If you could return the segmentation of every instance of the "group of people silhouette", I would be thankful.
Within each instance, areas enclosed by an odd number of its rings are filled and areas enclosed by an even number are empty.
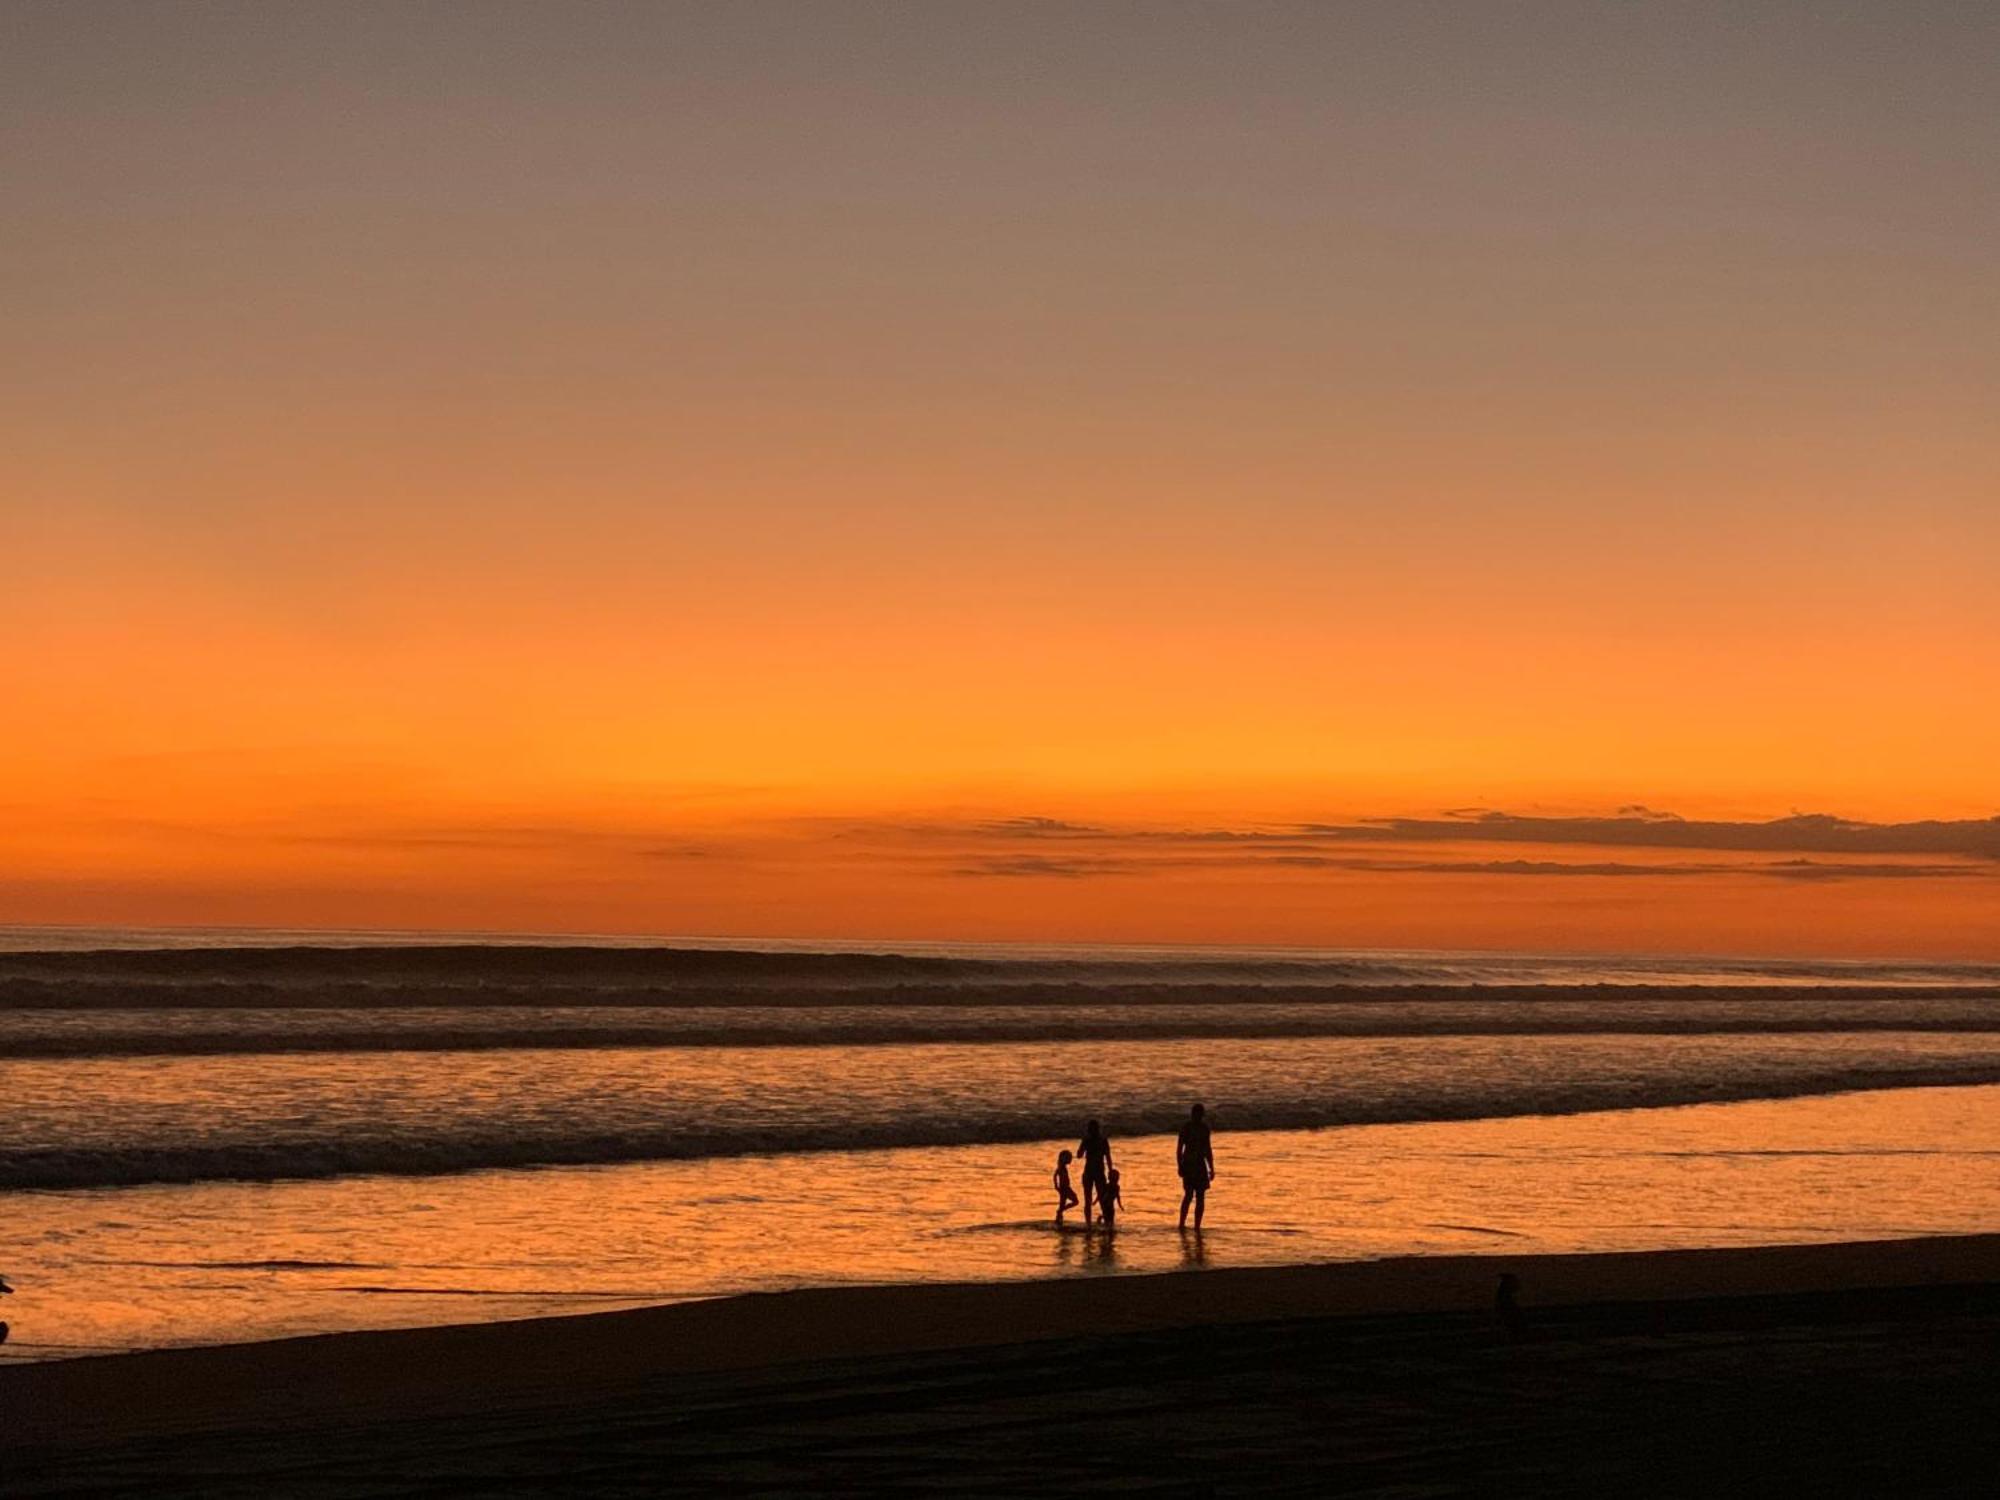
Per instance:
[[[1118,1212],[1123,1200],[1120,1173],[1114,1162],[1110,1140],[1097,1119],[1088,1120],[1076,1151],[1060,1151],[1052,1178],[1057,1197],[1055,1224],[1063,1227],[1068,1209],[1081,1205],[1085,1226],[1092,1224],[1094,1209],[1107,1232],[1115,1231]],[[1183,1189],[1179,1212],[1179,1227],[1187,1229],[1191,1207],[1194,1227],[1199,1231],[1204,1218],[1206,1193],[1215,1176],[1211,1129],[1206,1120],[1204,1104],[1194,1103],[1178,1134],[1176,1144],[1176,1172]],[[1071,1181],[1070,1165],[1081,1158],[1082,1193],[1080,1199]]]

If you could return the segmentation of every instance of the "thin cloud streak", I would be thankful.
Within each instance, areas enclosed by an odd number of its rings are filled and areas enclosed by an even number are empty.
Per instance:
[[[1615,817],[1548,818],[1491,811],[1469,818],[1367,820],[1360,824],[1307,824],[1294,835],[1343,841],[1488,841],[1521,844],[1578,844],[1608,847],[1648,847],[1726,851],[1953,855],[2000,861],[2000,818],[1871,823],[1825,814],[1799,814],[1762,822],[1691,820],[1637,809]]]
[[[1691,820],[1634,806],[1613,816],[1555,818],[1464,808],[1437,818],[1381,817],[1346,823],[1312,822],[1261,828],[1108,829],[1038,817],[995,820],[971,825],[905,831],[955,834],[960,837],[1019,839],[1063,838],[1133,845],[1242,845],[1303,851],[1329,844],[1463,842],[1841,855],[1937,855],[2000,861],[2000,818],[1873,823],[1824,814],[1798,814],[1766,821]]]
[[[1991,878],[1994,873],[1974,864],[1912,864],[1828,862],[1801,860],[1766,863],[1677,863],[1573,862],[1538,860],[1447,861],[1375,859],[1355,857],[1258,854],[1207,858],[1167,856],[1092,857],[1026,856],[992,858],[953,868],[952,874],[972,877],[1072,879],[1152,875],[1174,870],[1233,870],[1260,869],[1323,870],[1389,875],[1467,875],[1525,877],[1669,878],[1746,876],[1794,881]]]
[[[1067,880],[1148,876],[1175,871],[1280,870],[1345,872],[1386,876],[1473,876],[1570,879],[1712,879],[1742,877],[1798,883],[1949,880],[1993,877],[2000,857],[2000,819],[1871,823],[1816,813],[1762,821],[1691,820],[1634,803],[1609,816],[1550,818],[1466,806],[1433,818],[1390,817],[1258,827],[1113,828],[1034,814],[965,823],[850,826],[847,837],[988,847],[985,857],[954,860],[950,874],[979,878]],[[1503,857],[1426,857],[1424,844],[1502,844],[1529,850],[1551,846],[1790,855],[1766,860]],[[1066,844],[1061,854],[1004,852],[1007,845]],[[1406,858],[1387,845],[1408,846]]]

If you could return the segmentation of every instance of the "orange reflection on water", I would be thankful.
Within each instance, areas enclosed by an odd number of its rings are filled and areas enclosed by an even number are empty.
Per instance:
[[[1990,1230],[2000,1218],[2000,1087],[1919,1089],[1646,1111],[1219,1135],[1208,1229],[1198,1237],[1176,1232],[1171,1137],[1136,1137],[1116,1142],[1128,1202],[1116,1236],[1051,1224],[1046,1171],[1060,1143],[780,1155],[594,1167],[15,1194],[0,1234],[0,1260],[16,1287],[9,1358],[59,1357],[91,1348],[230,1341],[356,1328],[419,1325],[593,1310],[761,1289],[863,1282],[1015,1279],[1428,1254],[1582,1251],[1860,1239]]]

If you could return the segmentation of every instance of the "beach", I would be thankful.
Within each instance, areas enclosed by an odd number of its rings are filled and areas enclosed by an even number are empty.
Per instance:
[[[886,1492],[952,1488],[965,1493],[1341,1494],[1810,1492],[1991,1493],[2000,1402],[2000,1235],[1869,1243],[1603,1255],[1444,1257],[1063,1281],[805,1290],[564,1319],[352,1334],[18,1366],[0,1371],[10,1430],[9,1494],[224,1495]],[[1519,1277],[1527,1327],[1511,1337],[1491,1305],[1500,1272]]]

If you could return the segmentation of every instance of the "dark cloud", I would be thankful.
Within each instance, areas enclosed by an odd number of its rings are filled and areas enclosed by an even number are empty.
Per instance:
[[[1822,814],[1799,814],[1762,822],[1691,820],[1649,811],[1608,817],[1556,818],[1489,812],[1474,820],[1395,818],[1373,819],[1355,824],[1308,824],[1284,836],[1347,842],[1487,841],[1520,844],[1572,844],[1608,847],[1651,847],[1724,851],[1880,855],[1888,854],[1943,855],[2000,860],[2000,818],[1871,823]]]
[[[1556,818],[1463,806],[1433,818],[1385,818],[1261,827],[1110,828],[1039,816],[1007,817],[968,825],[878,826],[878,833],[943,837],[990,845],[1060,839],[1075,847],[1061,856],[1000,854],[956,867],[955,874],[1069,879],[1144,875],[1168,870],[1277,869],[1347,871],[1392,875],[1478,875],[1538,878],[1645,878],[1746,877],[1802,882],[1990,877],[2000,856],[2000,819],[1872,823],[1821,814],[1797,814],[1764,822],[1694,820],[1634,803],[1609,816]],[[1425,858],[1421,845],[1478,843],[1522,847],[1629,848],[1795,857],[1769,860],[1636,860],[1545,857]]]
[[[1099,837],[1110,831],[1098,826],[1079,824],[1045,816],[1021,816],[981,823],[975,826],[975,832],[994,836],[1016,838],[1062,838]]]
[[[1945,878],[1988,875],[1981,867],[1969,864],[1871,864],[1799,860],[1764,863],[1681,863],[1579,862],[1515,859],[1511,860],[1381,864],[1375,868],[1431,873],[1468,873],[1533,876],[1650,877],[1704,877],[1742,875],[1798,880]]]
[[[1386,875],[1471,875],[1517,877],[1653,878],[1670,879],[1729,877],[1767,878],[1801,882],[1876,879],[1990,878],[1996,873],[1975,863],[1900,863],[1797,860],[1766,862],[1673,862],[1573,861],[1528,859],[1460,860],[1397,859],[1392,857],[1299,853],[1235,852],[1196,854],[1144,850],[1134,854],[1100,857],[1002,856],[955,867],[951,874],[975,876],[1066,879],[1142,876],[1173,870],[1218,870],[1273,869],[1342,871]]]
[[[1799,859],[1755,867],[1757,872],[1785,879],[1805,881],[1856,878],[1883,879],[1906,878],[1941,878],[1989,876],[1993,873],[1973,864],[1894,864],[1843,862],[1823,862]]]
[[[1494,874],[1528,876],[1644,877],[1676,877],[1705,876],[1720,873],[1755,873],[1743,867],[1712,864],[1638,864],[1615,862],[1572,862],[1514,859],[1487,861],[1428,862],[1409,865],[1403,868],[1432,873]]]
[[[1023,856],[985,860],[953,869],[952,874],[977,877],[1044,878],[1072,879],[1148,873],[1154,867],[1145,862],[1117,859]]]
[[[1530,845],[1570,845],[1803,854],[1952,856],[2000,861],[2000,818],[1873,823],[1824,814],[1798,814],[1767,821],[1693,820],[1633,803],[1610,816],[1564,818],[1514,814],[1492,809],[1458,808],[1435,818],[1371,818],[1348,823],[1317,822],[1256,828],[1109,829],[1038,817],[1011,818],[933,831],[1002,839],[1064,838],[1101,841],[1124,846],[1168,844],[1252,846],[1300,851],[1346,843],[1487,842]]]
[[[1076,823],[1048,816],[1022,815],[965,823],[884,820],[842,823],[832,835],[835,839],[872,841],[883,837],[928,840],[1047,840],[1117,838],[1126,836],[1108,827]]]

